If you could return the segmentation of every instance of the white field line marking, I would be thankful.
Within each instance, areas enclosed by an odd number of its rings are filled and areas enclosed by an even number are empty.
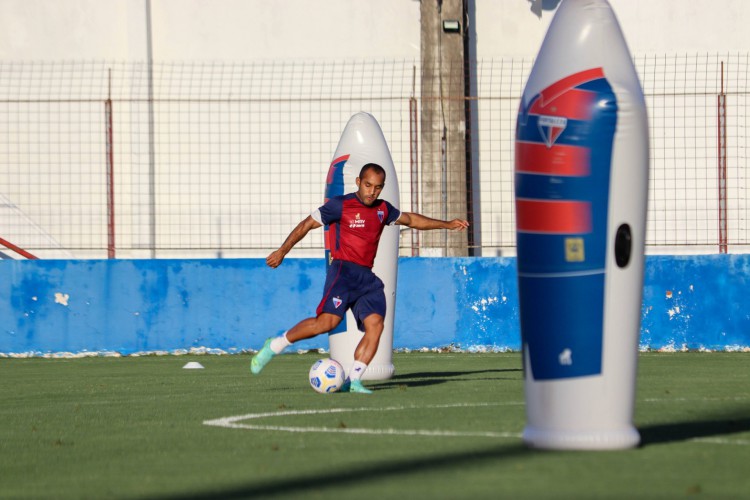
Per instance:
[[[245,424],[239,422],[256,419],[301,415],[316,415],[366,411],[388,411],[420,409],[460,408],[502,406],[522,406],[525,402],[510,401],[499,403],[460,403],[422,406],[397,406],[378,408],[336,408],[316,410],[293,410],[259,413],[228,417],[204,421],[203,425],[236,429],[295,432],[341,433],[356,434],[383,435],[423,436],[436,437],[480,437],[521,439],[522,433],[482,431],[467,432],[444,430],[425,430],[421,429],[405,430],[388,428],[388,429],[313,427],[301,427]],[[738,396],[733,398],[648,398],[640,401],[651,403],[738,400],[746,400],[749,396]],[[737,439],[711,438],[707,437],[688,439],[694,442],[710,444],[735,445],[745,446],[750,445],[750,440]]]
[[[711,438],[694,438],[689,440],[691,441],[701,443],[729,445],[750,446],[750,440],[740,439],[733,439]]]
[[[683,397],[677,398],[646,398],[640,401],[651,403],[661,403],[684,402],[711,402],[734,401],[742,401],[750,399],[750,395],[739,395],[741,396],[728,397],[688,398]]]
[[[401,429],[336,428],[326,427],[303,427],[260,425],[238,423],[247,420],[299,415],[312,415],[329,414],[364,411],[393,411],[400,410],[476,407],[522,405],[521,402],[500,403],[452,404],[420,406],[396,406],[380,408],[337,408],[317,410],[293,410],[250,414],[203,421],[204,425],[238,429],[296,432],[340,433],[355,434],[388,435],[423,436],[436,437],[483,437],[520,439],[522,434],[518,433],[484,431],[466,432],[445,430]]]

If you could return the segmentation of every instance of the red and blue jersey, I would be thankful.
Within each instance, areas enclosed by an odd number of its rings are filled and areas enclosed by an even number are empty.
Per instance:
[[[334,196],[311,215],[319,223],[329,226],[328,233],[331,258],[355,263],[369,268],[373,267],[380,237],[385,226],[395,223],[400,216],[401,212],[387,201],[383,200],[376,200],[372,206],[368,206],[361,202],[354,192],[341,196]]]

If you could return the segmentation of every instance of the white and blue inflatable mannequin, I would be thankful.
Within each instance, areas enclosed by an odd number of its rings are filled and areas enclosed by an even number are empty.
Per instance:
[[[606,449],[627,448],[637,445],[640,437],[632,422],[641,310],[649,161],[648,124],[644,97],[632,60],[614,13],[606,0],[563,0],[549,27],[522,96],[516,131],[515,183],[519,293],[527,417],[523,438],[530,447],[561,449]]]
[[[386,173],[386,182],[379,198],[389,201],[395,208],[400,208],[398,180],[392,158],[382,130],[374,117],[366,112],[359,112],[352,116],[344,129],[330,165],[326,181],[325,200],[338,195],[342,195],[356,190],[355,180],[363,166],[368,163],[376,163],[383,167]],[[392,360],[399,236],[398,225],[384,227],[372,271],[384,282],[387,310],[384,320],[384,327],[378,350],[363,376],[364,380],[380,380],[389,378],[395,373]],[[340,325],[329,334],[330,357],[340,363],[348,374],[354,360],[354,352],[363,335],[358,329],[353,314],[349,310]],[[328,225],[325,229],[326,261],[330,265],[330,250]]]

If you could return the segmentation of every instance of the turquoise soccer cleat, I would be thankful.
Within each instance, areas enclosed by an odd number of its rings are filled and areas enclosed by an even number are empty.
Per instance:
[[[342,392],[356,393],[365,394],[372,394],[373,391],[363,386],[361,380],[355,380],[353,381],[347,380],[342,386],[340,390]]]
[[[263,346],[258,352],[251,360],[251,372],[256,375],[260,373],[266,365],[276,354],[271,350],[270,345],[273,338],[268,338],[265,342]]]

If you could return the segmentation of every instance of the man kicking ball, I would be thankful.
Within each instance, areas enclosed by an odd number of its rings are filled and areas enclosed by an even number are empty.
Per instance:
[[[354,353],[354,362],[341,391],[369,394],[373,392],[362,385],[361,378],[377,352],[386,314],[386,301],[383,282],[373,273],[372,269],[383,229],[387,225],[397,224],[420,230],[445,229],[463,231],[469,226],[468,221],[457,219],[450,221],[437,220],[415,213],[401,212],[387,201],[378,199],[385,185],[386,173],[380,165],[370,163],[363,166],[356,180],[357,192],[334,197],[298,224],[280,247],[266,258],[266,264],[274,269],[280,265],[289,251],[313,229],[328,225],[337,237],[330,250],[332,261],[327,273],[323,297],[317,308],[315,317],[304,319],[280,336],[267,339],[258,353],[251,359],[252,374],[258,374],[273,357],[295,342],[331,331],[341,322],[347,310],[351,309],[359,328],[364,334]]]

